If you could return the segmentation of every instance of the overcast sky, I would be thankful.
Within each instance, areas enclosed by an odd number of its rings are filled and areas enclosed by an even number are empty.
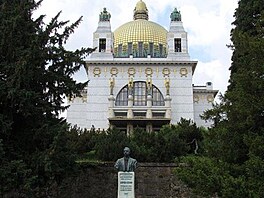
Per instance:
[[[170,22],[170,14],[176,6],[181,11],[183,24],[185,29],[188,33],[189,54],[192,60],[197,60],[198,64],[195,71],[193,81],[194,85],[205,85],[206,82],[213,82],[213,87],[223,93],[226,91],[230,73],[228,69],[230,68],[232,51],[225,46],[230,43],[230,36],[231,24],[234,20],[233,16],[238,4],[238,0],[143,0],[146,4],[149,11],[149,20],[157,23],[163,26],[168,30]],[[83,16],[83,21],[75,32],[70,38],[66,48],[73,50],[82,47],[92,47],[92,36],[97,27],[99,18],[99,14],[105,6],[111,14],[111,26],[113,31],[120,26],[125,23],[133,20],[133,11],[138,0],[44,0],[41,7],[35,12],[35,16],[42,14],[46,14],[45,22],[47,22],[60,11],[63,11],[59,20],[69,20],[72,22],[76,21],[80,16]],[[81,81],[86,81],[86,74],[84,68],[75,77]]]

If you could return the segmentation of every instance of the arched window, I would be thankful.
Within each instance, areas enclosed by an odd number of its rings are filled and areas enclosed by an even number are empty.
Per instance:
[[[128,104],[128,85],[126,85],[118,94],[115,102],[116,106],[127,106]]]
[[[133,83],[132,93],[133,97],[133,106],[146,106],[147,104],[147,87],[146,82],[142,81],[138,81]],[[115,105],[118,106],[127,106],[128,104],[128,97],[129,93],[128,84],[121,89],[116,98]],[[152,98],[152,105],[155,106],[163,106],[165,105],[164,98],[162,94],[158,88],[154,85],[152,85],[152,94],[151,92]]]

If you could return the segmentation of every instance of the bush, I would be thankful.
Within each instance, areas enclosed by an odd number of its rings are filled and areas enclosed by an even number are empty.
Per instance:
[[[191,156],[187,156],[182,159],[181,163],[182,165],[175,169],[174,173],[177,177],[183,181],[190,187],[194,190],[194,192],[203,196],[211,196],[216,194],[221,197],[231,198],[252,197],[264,197],[264,189],[263,185],[264,181],[264,162],[259,158],[255,157],[251,157],[249,161],[242,165],[238,165],[230,164],[211,158],[205,157]]]
[[[110,130],[100,132],[96,137],[95,142],[96,142],[95,145],[96,155],[98,159],[106,161],[113,161],[123,156],[123,148],[128,145],[129,142],[126,133],[120,131],[116,129],[111,129],[113,130],[108,129]]]
[[[135,128],[131,136],[127,136],[126,133],[120,131],[115,129],[100,132],[96,134],[86,134],[96,138],[88,138],[83,140],[83,145],[89,145],[92,139],[96,153],[97,158],[101,160],[113,161],[123,156],[122,151],[125,146],[129,146],[132,152],[132,156],[141,162],[173,162],[176,157],[187,155],[189,153],[193,153],[197,148],[196,143],[199,144],[202,139],[202,134],[201,129],[189,120],[182,119],[177,125],[169,125],[165,126],[158,132],[147,132],[141,128]],[[84,150],[83,152],[88,152],[91,147]],[[79,136],[83,138],[84,133]]]
[[[226,174],[223,171],[223,167],[226,165],[222,164],[219,168],[219,163],[209,158],[203,157],[187,156],[189,157],[184,157],[181,162],[185,166],[180,166],[176,168],[174,172],[176,176],[186,183],[189,187],[193,188],[195,192],[204,196],[212,195],[216,193],[217,192],[221,191],[221,181],[223,176],[224,178]]]

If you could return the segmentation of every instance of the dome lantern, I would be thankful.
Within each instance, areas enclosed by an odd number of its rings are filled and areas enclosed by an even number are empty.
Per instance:
[[[134,10],[134,20],[141,19],[149,20],[148,19],[148,10],[145,3],[141,0],[136,4],[136,6]]]

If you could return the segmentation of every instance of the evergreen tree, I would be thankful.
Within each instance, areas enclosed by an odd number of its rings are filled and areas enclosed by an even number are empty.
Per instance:
[[[264,72],[264,38],[263,20],[264,16],[264,7],[263,2],[254,0],[240,0],[239,5],[235,12],[235,20],[232,24],[236,26],[231,32],[231,38],[233,45],[229,47],[233,49],[232,64],[230,68],[231,76],[229,80],[230,84],[226,93],[222,98],[221,104],[215,105],[214,109],[207,111],[203,116],[204,119],[213,120],[215,127],[212,131],[211,137],[219,137],[211,142],[219,142],[220,145],[210,146],[217,147],[224,152],[220,154],[219,152],[215,154],[228,162],[243,164],[242,163],[249,159],[250,148],[254,145],[250,144],[249,139],[264,135],[264,78],[263,80]]]
[[[81,21],[81,18],[72,24],[68,25],[68,21],[59,21],[60,12],[46,25],[43,21],[44,15],[34,20],[32,16],[33,11],[39,7],[41,2],[36,2],[32,0],[14,1],[16,0],[0,0],[0,123],[1,157],[4,162],[11,164],[16,160],[26,165],[25,170],[30,168],[32,178],[35,178],[31,184],[37,186],[43,184],[48,180],[54,178],[54,175],[46,174],[52,172],[48,167],[46,163],[52,161],[51,155],[55,159],[55,152],[59,150],[58,156],[63,149],[54,149],[59,147],[67,146],[59,144],[58,139],[63,139],[60,134],[68,130],[65,120],[58,118],[59,113],[63,111],[68,107],[64,105],[63,100],[67,97],[71,97],[73,94],[80,95],[80,91],[85,87],[87,83],[77,83],[73,78],[73,74],[81,68],[84,64],[83,58],[93,50],[89,48],[83,48],[74,52],[67,50],[64,46],[70,36]],[[20,177],[20,181],[16,181],[19,186],[25,189],[25,178]],[[58,164],[62,162],[58,160],[54,163]]]
[[[231,39],[233,43],[233,49],[232,64],[230,68],[231,73],[230,84],[224,98],[228,101],[228,111],[227,115],[228,121],[228,131],[233,134],[234,145],[230,149],[234,150],[234,156],[229,156],[236,160],[233,161],[242,163],[247,159],[250,145],[245,142],[245,137],[259,135],[264,136],[264,77],[264,43],[263,39],[264,35],[264,5],[262,1],[258,0],[240,0],[239,5],[235,13],[235,19],[234,23],[235,27],[231,32]]]
[[[214,109],[206,112],[203,117],[214,121],[214,127],[205,134],[205,144],[206,158],[185,158],[184,162],[190,165],[186,168],[180,168],[176,169],[177,175],[198,191],[202,184],[206,184],[206,188],[202,188],[203,193],[216,194],[221,197],[264,197],[264,192],[263,184],[264,182],[264,157],[263,152],[264,148],[263,144],[264,138],[264,56],[264,5],[262,0],[239,0],[238,7],[235,12],[234,28],[231,32],[231,39],[233,43],[230,47],[233,51],[232,60],[232,64],[230,68],[231,74],[228,89],[222,100],[221,104],[216,105]],[[217,188],[210,188],[214,186],[214,183]]]

